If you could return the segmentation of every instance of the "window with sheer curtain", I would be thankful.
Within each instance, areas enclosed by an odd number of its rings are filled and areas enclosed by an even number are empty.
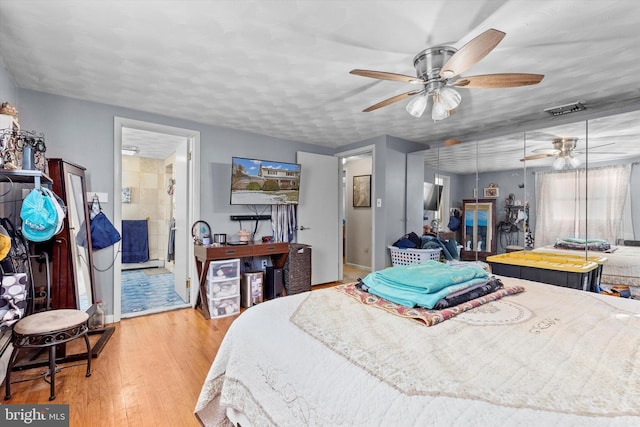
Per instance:
[[[603,239],[615,245],[618,236],[628,192],[631,169],[631,164],[598,168],[580,169],[536,173],[536,220],[535,239],[536,247],[552,245],[559,239],[574,238]]]

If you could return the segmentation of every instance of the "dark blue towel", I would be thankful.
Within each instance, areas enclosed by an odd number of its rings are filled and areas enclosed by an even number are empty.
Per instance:
[[[147,220],[122,220],[122,263],[141,263],[149,260],[148,229]]]

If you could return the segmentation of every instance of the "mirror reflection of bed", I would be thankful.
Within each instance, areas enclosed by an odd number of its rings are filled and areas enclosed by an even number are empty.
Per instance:
[[[586,261],[591,256],[605,256],[607,260],[603,267],[602,286],[607,287],[615,285],[631,286],[631,295],[640,296],[640,272],[637,266],[640,223],[640,199],[634,196],[640,186],[640,148],[637,143],[640,138],[640,112],[632,111],[585,121],[581,120],[547,128],[529,130],[503,136],[479,139],[452,146],[444,146],[425,152],[425,180],[433,180],[433,172],[450,176],[453,184],[449,189],[454,204],[476,195],[482,196],[487,185],[494,182],[501,188],[496,201],[496,254],[508,253],[507,246],[541,252],[563,251],[571,255],[581,255]],[[567,239],[606,241],[612,248],[604,253],[585,246],[564,249],[553,246]],[[513,215],[513,206],[523,206],[521,215]],[[506,206],[511,195],[511,210]]]

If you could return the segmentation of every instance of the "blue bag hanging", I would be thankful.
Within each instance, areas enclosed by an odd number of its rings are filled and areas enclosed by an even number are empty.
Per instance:
[[[99,201],[95,195],[92,204],[90,219],[90,228],[92,249],[95,251],[101,249],[111,246],[121,240],[121,235],[102,211]],[[87,241],[84,223],[84,221],[76,237],[76,243],[81,246],[87,247]]]
[[[118,242],[121,238],[120,234],[102,211],[94,216],[90,223],[91,237],[91,241],[93,250],[99,250],[113,245]]]

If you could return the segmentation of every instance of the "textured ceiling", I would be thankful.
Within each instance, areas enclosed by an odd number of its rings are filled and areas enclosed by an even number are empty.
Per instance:
[[[384,134],[424,143],[438,143],[449,138],[465,139],[465,135],[509,133],[508,129],[550,127],[552,122],[543,109],[580,100],[593,112],[640,100],[638,47],[640,39],[640,9],[635,1],[562,0],[514,1],[476,0],[369,1],[362,0],[216,1],[0,1],[0,54],[19,87],[140,110],[297,141],[336,147]],[[448,44],[457,48],[490,27],[507,33],[496,49],[462,76],[503,72],[532,72],[546,75],[541,85],[507,89],[460,89],[463,99],[455,115],[435,124],[428,115],[416,119],[404,111],[405,100],[370,113],[361,113],[363,108],[412,88],[403,83],[373,80],[348,74],[354,67],[414,75],[413,55],[430,46]]]

